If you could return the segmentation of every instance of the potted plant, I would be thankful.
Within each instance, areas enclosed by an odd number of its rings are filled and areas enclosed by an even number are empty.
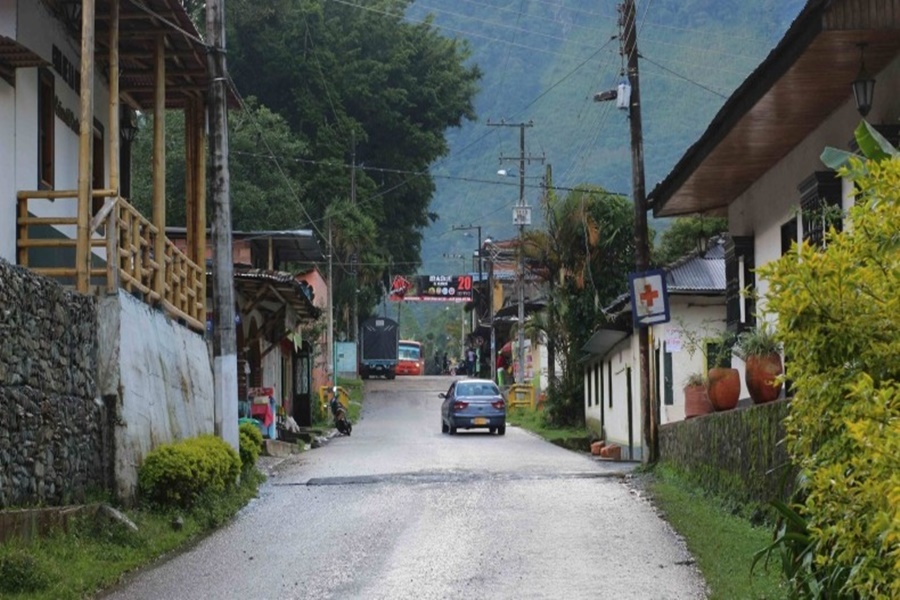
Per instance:
[[[706,347],[708,353],[712,351],[708,356],[710,366],[707,376],[707,387],[709,400],[716,411],[722,411],[734,409],[739,401],[741,388],[740,376],[739,371],[731,366],[731,357],[735,341],[734,335],[730,333],[725,333],[708,341]]]
[[[781,348],[773,330],[767,325],[765,321],[759,320],[757,326],[740,334],[735,347],[735,354],[745,362],[745,378],[752,401],[756,404],[771,402],[779,397],[782,386],[783,363],[780,352]]]
[[[700,352],[703,357],[703,369],[689,374],[684,381],[683,386],[685,406],[685,420],[713,412],[714,408],[708,394],[708,383],[706,371],[706,366],[708,359],[707,332],[709,328],[704,326],[701,330],[686,327],[684,322],[679,320],[680,336],[683,348],[688,354],[692,362],[695,354]]]
[[[685,419],[689,419],[698,416],[704,415],[714,411],[708,396],[706,379],[702,373],[695,372],[690,374],[685,380],[683,389],[685,406]]]

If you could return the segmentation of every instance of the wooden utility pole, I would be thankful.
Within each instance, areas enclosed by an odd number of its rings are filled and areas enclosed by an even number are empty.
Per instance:
[[[636,13],[634,0],[624,0],[622,7],[623,32],[622,51],[627,59],[628,80],[631,87],[630,104],[629,109],[632,157],[632,171],[634,202],[634,217],[635,264],[637,272],[646,272],[649,267],[649,250],[644,169],[640,92],[639,85],[637,34],[635,20]],[[649,330],[647,326],[638,326],[641,407],[643,436],[647,451],[643,458],[644,463],[652,464],[657,462],[659,457],[658,430],[658,421],[650,392],[649,345]]]
[[[210,74],[209,93],[209,120],[211,155],[210,159],[211,193],[213,208],[212,238],[213,248],[213,281],[212,300],[214,315],[213,341],[215,401],[215,432],[234,447],[238,448],[238,399],[232,240],[226,94],[225,33],[224,0],[208,0],[206,4],[207,15],[208,61]]]
[[[326,342],[328,357],[327,370],[331,376],[332,385],[337,386],[337,375],[335,367],[334,319],[333,292],[334,285],[333,272],[333,249],[332,226],[331,218],[329,216],[328,221],[328,238],[327,249],[328,253],[327,274],[328,279],[327,308],[328,312],[327,317],[327,333]]]

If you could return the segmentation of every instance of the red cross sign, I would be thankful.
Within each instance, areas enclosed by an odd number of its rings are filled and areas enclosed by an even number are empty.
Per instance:
[[[666,275],[664,270],[658,269],[641,273],[633,273],[629,275],[631,301],[634,326],[643,326],[670,321],[668,297],[666,285]]]

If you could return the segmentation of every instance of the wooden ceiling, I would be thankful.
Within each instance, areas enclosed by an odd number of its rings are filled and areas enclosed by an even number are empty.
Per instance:
[[[187,98],[205,96],[209,81],[205,46],[198,31],[188,16],[179,0],[96,0],[95,39],[95,59],[98,70],[106,75],[108,70],[111,3],[118,1],[120,6],[120,90],[124,99],[136,109],[150,110],[154,103],[154,65],[157,40],[161,35],[164,40],[166,69],[166,108],[184,108]],[[48,0],[61,16],[63,0]],[[72,31],[76,39],[80,39],[80,22]]]
[[[656,217],[698,213],[723,215],[727,206],[814,130],[837,108],[852,98],[851,85],[860,68],[859,43],[866,42],[865,59],[867,71],[874,76],[900,54],[900,0],[811,0],[778,46],[725,103],[704,134],[686,153],[668,176],[647,196]],[[876,95],[890,92],[876,83]]]

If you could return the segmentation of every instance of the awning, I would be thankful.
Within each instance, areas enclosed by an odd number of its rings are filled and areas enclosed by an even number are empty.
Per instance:
[[[596,357],[603,358],[620,342],[631,335],[630,331],[624,331],[612,329],[598,329],[591,337],[581,350],[589,354],[584,360]]]
[[[299,320],[311,321],[317,319],[321,312],[312,302],[308,284],[297,280],[289,273],[256,269],[234,271],[235,288],[246,300],[239,310],[246,313],[256,310],[272,314],[276,313],[284,306],[289,307]]]

